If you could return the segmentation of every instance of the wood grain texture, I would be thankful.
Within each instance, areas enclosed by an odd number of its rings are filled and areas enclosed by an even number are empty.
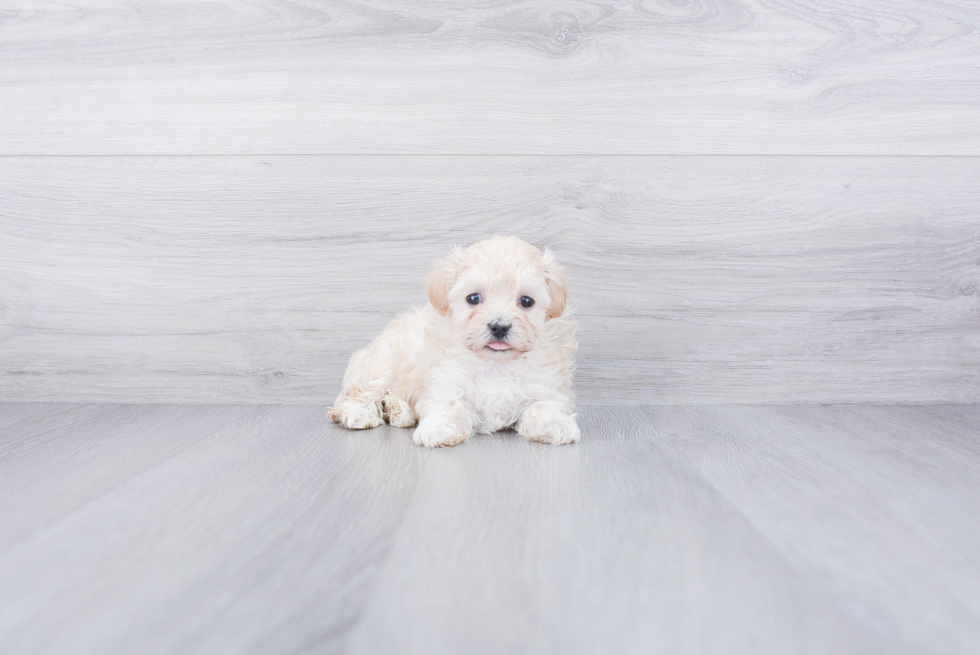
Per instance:
[[[328,403],[334,398],[348,356],[375,336],[396,313],[424,300],[424,275],[452,246],[507,232],[554,248],[565,264],[582,334],[576,386],[582,403],[808,402],[979,402],[980,392],[980,158],[524,157],[339,157],[149,158],[0,158],[0,396],[9,400]]]
[[[4,432],[0,434],[0,448],[4,445],[8,434],[17,434],[17,424],[33,425],[44,419],[61,415],[66,413],[78,411],[79,406],[72,404],[34,403],[32,404],[23,403],[5,405],[0,413],[0,427]]]
[[[34,407],[51,407],[51,414],[6,428],[0,449],[0,549],[23,538],[60,517],[136,477],[145,470],[187,448],[248,413],[243,406],[142,406],[136,407],[88,405],[67,413],[43,403]]]
[[[298,3],[275,0],[162,2],[140,7],[124,0],[76,0],[55,4],[17,0],[6,5],[0,31],[0,154],[325,154],[394,153],[541,154],[564,153],[653,154],[980,154],[980,6],[970,0],[928,1],[827,0],[818,4],[765,0],[569,0],[417,3],[392,0]]]
[[[0,453],[4,484],[1,497],[38,510],[45,520],[0,549],[0,639],[5,653],[130,653],[337,652],[366,597],[376,564],[384,558],[419,474],[417,452],[410,443],[388,438],[382,430],[365,435],[334,430],[321,407],[160,408],[103,406],[103,422],[79,422],[75,433],[52,434],[48,449],[33,448],[27,458]],[[83,477],[90,490],[102,483],[104,492],[83,497],[66,515],[52,515],[50,497],[72,494]],[[133,469],[135,455],[168,450],[169,456],[146,462],[140,472]],[[77,452],[86,467],[68,472],[61,463]],[[44,483],[54,489],[39,497],[32,493]]]
[[[423,478],[350,647],[350,653],[782,653],[870,652],[871,644],[839,608],[804,590],[799,576],[747,520],[657,438],[656,427],[640,409],[587,408],[580,414],[584,440],[579,446],[554,450],[527,443],[514,434],[476,439],[448,457],[429,457]]]
[[[666,450],[688,463],[733,506],[819,594],[867,629],[878,646],[872,652],[969,653],[980,647],[980,597],[977,592],[980,575],[980,501],[974,491],[980,481],[980,414],[977,407],[933,409],[898,407],[671,408],[647,408]],[[885,646],[891,641],[902,648]]]
[[[9,448],[0,451],[2,517],[15,497],[45,518],[0,547],[0,638],[5,654],[92,653],[487,653],[863,653],[967,655],[980,650],[980,500],[980,406],[908,407],[712,406],[582,407],[583,443],[561,449],[526,443],[513,433],[479,436],[453,449],[426,451],[413,446],[406,430],[346,431],[327,421],[321,407],[136,406],[76,406],[77,418],[7,430]],[[120,482],[53,515],[49,499],[72,492],[81,476],[59,464],[74,453],[90,454],[85,466]],[[0,420],[24,409],[0,403]],[[160,442],[186,445],[164,456]],[[139,467],[136,454],[157,452]]]

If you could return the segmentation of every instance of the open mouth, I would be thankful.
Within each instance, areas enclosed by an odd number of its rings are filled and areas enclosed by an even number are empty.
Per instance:
[[[502,341],[496,341],[488,343],[486,347],[499,352],[510,350],[512,349],[512,346]]]

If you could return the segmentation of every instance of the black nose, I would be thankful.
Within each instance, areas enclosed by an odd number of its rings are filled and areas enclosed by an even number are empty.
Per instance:
[[[506,336],[511,328],[511,324],[504,323],[499,321],[494,322],[489,324],[488,327],[491,333],[495,339],[500,340]]]

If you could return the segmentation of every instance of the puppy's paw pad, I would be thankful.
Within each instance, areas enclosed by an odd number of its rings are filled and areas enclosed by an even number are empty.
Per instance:
[[[382,423],[383,419],[375,409],[356,404],[345,404],[336,408],[331,408],[329,415],[331,419],[349,429],[359,430],[364,429],[369,429],[377,427]]]
[[[470,436],[452,424],[444,424],[422,421],[413,433],[413,440],[418,445],[430,448],[454,446],[466,440]]]
[[[383,399],[384,417],[390,425],[400,428],[406,428],[413,427],[417,422],[416,414],[410,404],[405,400],[392,396],[387,396]]]
[[[576,415],[569,415],[552,412],[538,412],[525,417],[519,428],[519,432],[526,440],[553,445],[563,445],[575,443],[580,440],[581,433],[576,421]]]

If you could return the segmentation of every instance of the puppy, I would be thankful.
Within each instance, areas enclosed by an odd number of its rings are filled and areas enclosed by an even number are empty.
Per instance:
[[[453,446],[475,434],[513,428],[526,439],[547,444],[570,444],[581,438],[572,403],[572,353],[577,348],[575,326],[567,306],[567,292],[562,273],[551,252],[540,250],[515,237],[497,237],[457,250],[427,277],[428,305],[396,318],[368,347],[353,354],[343,380],[343,389],[329,413],[331,419],[351,429],[375,428],[385,421],[396,427],[416,427],[412,436],[416,444],[428,447]]]

